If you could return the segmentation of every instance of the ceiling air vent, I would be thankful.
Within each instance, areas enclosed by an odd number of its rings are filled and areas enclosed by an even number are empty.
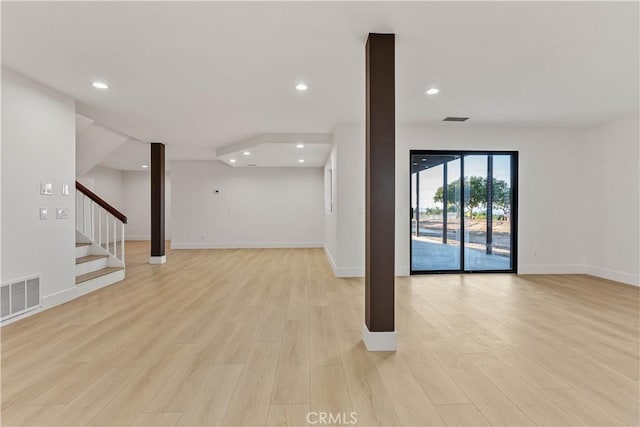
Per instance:
[[[469,119],[468,117],[447,117],[443,119],[443,121],[458,122],[463,122]]]
[[[247,164],[248,167],[257,167],[257,164],[253,163],[255,164]]]

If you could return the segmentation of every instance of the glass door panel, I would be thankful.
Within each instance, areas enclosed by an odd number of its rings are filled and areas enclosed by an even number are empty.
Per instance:
[[[461,252],[460,245],[460,160],[459,156],[418,155],[411,158],[412,173],[411,177],[412,189],[412,229],[411,243],[412,247],[411,268],[415,271],[455,271],[460,269]]]
[[[510,212],[510,156],[482,155],[469,155],[464,157],[464,236],[464,267],[465,271],[498,270],[511,270],[510,244],[511,235],[509,222],[504,220],[506,212]]]
[[[411,272],[515,271],[515,234],[517,175],[517,152],[448,152],[412,151],[411,156]]]

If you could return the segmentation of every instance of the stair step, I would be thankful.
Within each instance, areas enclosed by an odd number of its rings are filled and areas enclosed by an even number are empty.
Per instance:
[[[108,257],[105,255],[88,255],[82,257],[76,258],[76,265],[88,262],[99,259],[106,258]]]
[[[76,247],[81,247],[91,245],[91,243],[80,242],[76,242]]]
[[[107,267],[100,270],[84,274],[76,277],[76,284],[80,284],[87,281],[91,280],[95,278],[103,276],[124,269],[121,267]]]

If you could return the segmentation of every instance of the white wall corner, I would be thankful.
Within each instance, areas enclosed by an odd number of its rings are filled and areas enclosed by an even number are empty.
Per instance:
[[[368,351],[397,351],[397,335],[396,331],[384,332],[370,332],[365,322],[363,325],[363,341]]]
[[[337,267],[334,260],[333,259],[330,252],[326,246],[324,246],[324,251],[327,258],[329,262],[331,268],[335,276],[338,277]]]

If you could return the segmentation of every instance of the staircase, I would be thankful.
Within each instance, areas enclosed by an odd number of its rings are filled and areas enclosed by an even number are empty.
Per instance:
[[[82,294],[119,282],[125,278],[124,247],[124,225],[128,221],[125,216],[94,193],[76,181],[76,285]]]

